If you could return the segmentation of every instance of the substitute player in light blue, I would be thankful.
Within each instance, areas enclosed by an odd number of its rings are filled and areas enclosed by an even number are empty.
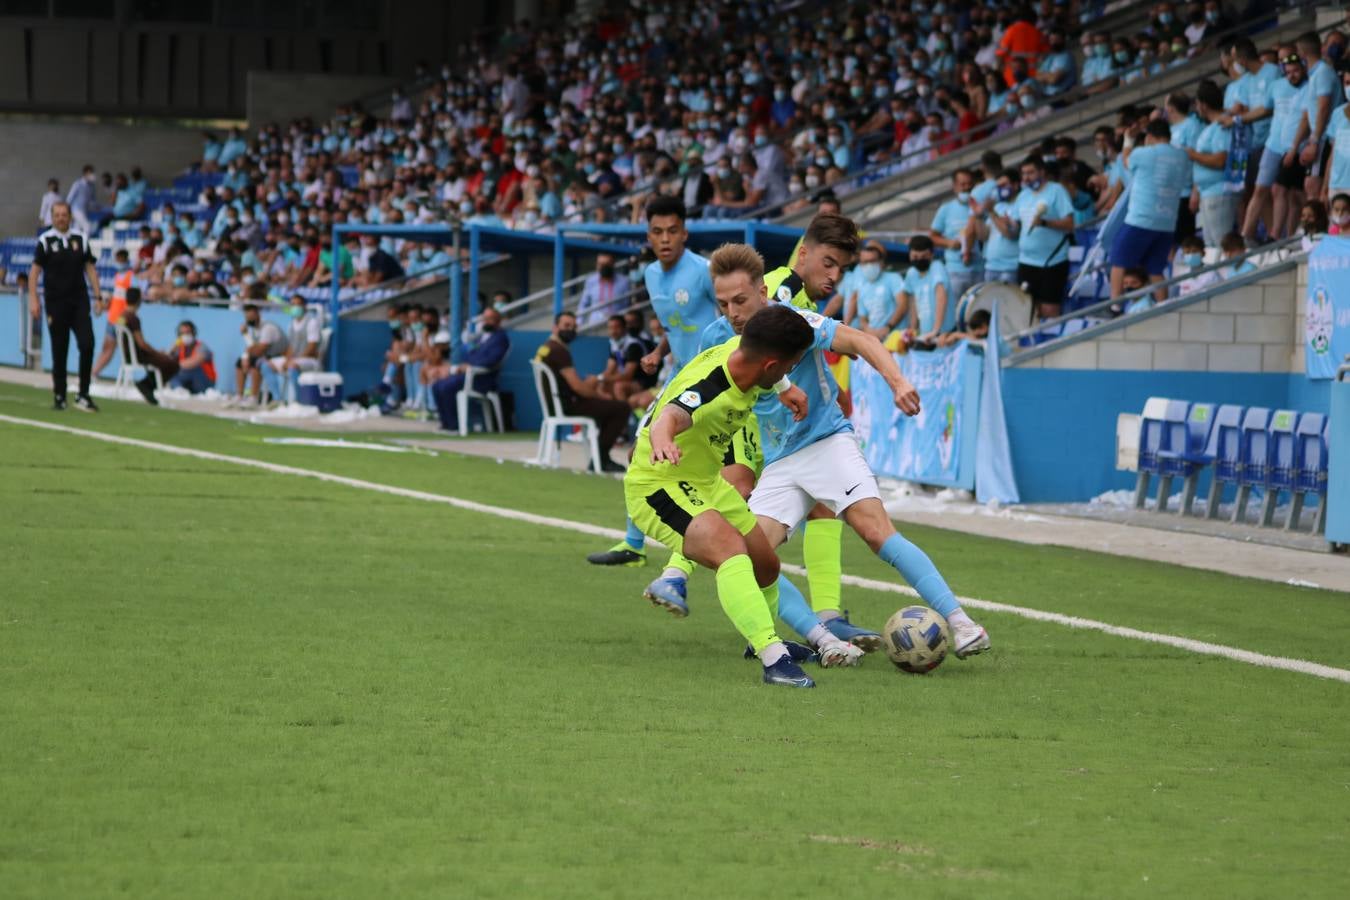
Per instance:
[[[918,341],[929,342],[935,340],[940,332],[948,329],[954,317],[955,300],[952,295],[946,270],[942,262],[934,259],[934,246],[931,239],[922,234],[911,239],[908,245],[910,264],[903,281],[903,291],[909,318],[909,330],[918,336]]]
[[[644,280],[653,310],[666,332],[659,346],[642,360],[642,368],[649,373],[657,371],[667,353],[672,357],[675,372],[697,354],[701,333],[718,315],[707,260],[687,249],[686,209],[678,197],[656,196],[647,204],[648,240],[657,259],[645,269]],[[624,541],[605,551],[588,555],[588,562],[599,565],[641,566],[645,564],[645,537],[629,518]]]
[[[943,262],[948,278],[949,301],[953,308],[968,289],[982,279],[984,262],[977,244],[971,234],[973,174],[969,169],[960,168],[953,173],[951,181],[954,197],[940,205],[932,222],[929,234],[935,246],[943,249]]]
[[[863,456],[850,423],[838,406],[838,388],[824,355],[826,350],[857,357],[877,370],[893,389],[896,407],[909,416],[920,413],[919,394],[899,370],[894,357],[877,338],[807,311],[800,311],[817,332],[817,341],[788,376],[808,397],[808,413],[800,423],[761,402],[755,406],[764,454],[764,470],[750,497],[750,507],[771,545],[778,547],[819,503],[847,523],[881,559],[894,567],[951,626],[955,654],[961,658],[989,649],[989,635],[964,612],[948,585],[924,552],[897,533],[882,504],[876,480]],[[762,281],[755,286],[746,285],[741,292],[747,299],[767,297]]]

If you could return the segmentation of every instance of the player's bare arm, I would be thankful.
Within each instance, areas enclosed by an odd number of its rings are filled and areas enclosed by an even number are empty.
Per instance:
[[[649,438],[652,448],[650,460],[653,464],[665,461],[673,465],[679,465],[681,453],[674,439],[681,433],[689,429],[693,423],[690,414],[677,406],[669,405],[662,409],[661,414],[651,428]]]
[[[834,352],[860,357],[882,375],[893,391],[896,407],[909,416],[917,415],[921,407],[918,392],[901,372],[893,356],[882,344],[878,338],[848,326],[841,325],[837,328],[831,348]]]

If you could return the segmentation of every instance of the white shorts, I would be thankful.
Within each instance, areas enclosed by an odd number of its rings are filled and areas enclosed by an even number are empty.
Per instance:
[[[880,497],[877,482],[861,451],[855,433],[848,431],[831,435],[766,466],[749,500],[750,509],[757,516],[766,516],[793,530],[818,502],[824,504],[837,516],[859,500]]]

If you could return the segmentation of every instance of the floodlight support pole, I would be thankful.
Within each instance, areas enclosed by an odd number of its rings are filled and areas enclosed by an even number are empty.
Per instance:
[[[469,228],[470,262],[468,285],[470,309],[472,316],[477,316],[481,311],[479,299],[479,274],[481,251],[480,229],[478,223],[470,223]]]
[[[458,359],[463,350],[462,334],[464,325],[463,320],[463,265],[460,254],[461,250],[461,224],[455,222],[452,241],[452,264],[450,268],[450,313],[451,325],[452,359]]]

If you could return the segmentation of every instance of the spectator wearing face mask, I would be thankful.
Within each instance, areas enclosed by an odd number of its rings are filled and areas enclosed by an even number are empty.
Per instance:
[[[1191,98],[1183,94],[1175,93],[1168,97],[1164,107],[1164,113],[1171,132],[1170,144],[1190,157],[1190,151],[1194,150],[1200,134],[1204,128],[1204,124],[1192,110]],[[1180,205],[1174,234],[1179,241],[1196,233],[1196,211],[1191,208],[1193,181],[1191,169],[1186,170],[1182,193],[1178,199]]]
[[[1112,299],[1121,294],[1120,279],[1125,268],[1143,266],[1154,281],[1161,281],[1174,245],[1178,214],[1178,198],[1191,176],[1191,163],[1186,154],[1170,144],[1171,134],[1167,121],[1155,119],[1148,122],[1144,147],[1126,146],[1125,166],[1132,179],[1125,218],[1117,231],[1110,254],[1111,264]]]
[[[168,382],[170,386],[186,390],[192,394],[199,394],[215,387],[217,375],[212,352],[205,343],[199,340],[195,324],[187,319],[178,325],[178,339],[170,352],[174,355],[179,366],[179,371]]]
[[[1173,264],[1173,276],[1197,272],[1205,267],[1204,256],[1205,244],[1198,236],[1192,235],[1182,240],[1177,256]],[[1179,297],[1193,293],[1218,282],[1219,278],[1218,270],[1191,275],[1180,282],[1178,290]]]
[[[1062,29],[1055,29],[1049,33],[1049,52],[1039,65],[1036,77],[1041,84],[1043,93],[1047,98],[1055,98],[1073,89],[1078,83],[1077,65],[1067,45],[1067,36]]]
[[[1015,203],[1020,185],[1020,176],[1017,170],[1009,168],[1000,172],[995,182],[995,192],[991,198],[984,218],[978,221],[976,235],[984,244],[984,280],[1008,284],[1018,284],[1019,226]]]
[[[286,339],[286,347],[282,354],[267,358],[259,367],[273,402],[293,402],[298,377],[301,372],[319,371],[322,362],[318,359],[322,333],[319,315],[307,312],[303,298],[298,295],[292,298],[286,310],[290,319]]]
[[[942,262],[935,259],[933,242],[926,235],[912,237],[908,246],[910,264],[903,281],[903,306],[907,309],[910,332],[918,343],[932,343],[947,323],[952,303],[946,269]]]
[[[577,319],[571,312],[563,312],[556,319],[551,337],[538,350],[535,358],[553,371],[562,408],[551,414],[583,416],[594,419],[599,429],[600,468],[602,472],[622,472],[625,468],[610,458],[610,451],[625,428],[631,411],[627,403],[604,398],[600,395],[598,378],[594,375],[583,377],[577,373],[569,347],[577,335]]]
[[[949,282],[952,303],[956,303],[970,287],[982,279],[983,261],[977,241],[972,238],[971,223],[977,205],[972,195],[974,184],[973,174],[968,168],[956,169],[951,178],[952,190],[955,196],[940,206],[932,222],[929,234],[934,245],[943,250],[943,259]]]
[[[1068,250],[1074,225],[1072,201],[1059,183],[1047,180],[1045,164],[1041,157],[1032,155],[1020,165],[1021,189],[1012,205],[1018,222],[1018,281],[1025,285],[1042,319],[1058,316],[1061,310],[1068,278]]]
[[[845,321],[883,341],[897,328],[905,313],[904,283],[899,274],[885,269],[886,250],[878,241],[868,241],[859,252],[859,262],[848,282]]]
[[[1350,194],[1338,193],[1332,198],[1328,220],[1328,234],[1339,236],[1350,236]]]
[[[1305,252],[1311,250],[1320,239],[1328,233],[1329,225],[1329,218],[1326,205],[1321,200],[1309,200],[1304,203],[1300,211],[1299,221],[1300,225],[1299,234],[1302,238],[1302,248]]]
[[[625,299],[632,291],[631,283],[627,275],[617,272],[614,255],[603,253],[596,256],[596,270],[585,279],[577,310],[577,316],[583,328],[603,322],[618,309],[627,304]]]
[[[156,394],[156,381],[151,369],[158,370],[162,379],[168,381],[178,374],[180,364],[172,355],[159,351],[149,344],[143,333],[142,326],[138,315],[141,303],[140,291],[134,287],[128,290],[122,322],[136,348],[137,359],[146,370],[145,375],[134,385],[150,405],[158,405]]]
[[[510,337],[502,325],[502,316],[496,309],[488,308],[483,312],[481,327],[482,339],[465,354],[462,362],[451,367],[448,374],[431,384],[431,394],[441,426],[446,431],[458,431],[457,396],[464,387],[471,367],[481,370],[474,375],[474,390],[486,393],[498,387],[498,370],[510,349]]]
[[[1101,93],[1114,87],[1117,82],[1117,65],[1112,53],[1111,43],[1107,35],[1098,33],[1091,36],[1090,51],[1086,56],[1082,69],[1082,82],[1089,94]]]
[[[1307,32],[1297,39],[1296,46],[1307,70],[1307,89],[1303,104],[1303,116],[1296,139],[1296,147],[1301,148],[1297,159],[1306,169],[1307,174],[1303,187],[1306,197],[1321,197],[1324,170],[1326,163],[1326,141],[1333,111],[1343,98],[1341,82],[1335,71],[1335,61],[1325,58],[1322,41],[1315,32]]]
[[[363,247],[366,252],[365,271],[357,273],[353,279],[353,285],[358,288],[370,287],[405,277],[405,269],[394,256],[387,252],[374,236],[367,236],[362,239]]]

